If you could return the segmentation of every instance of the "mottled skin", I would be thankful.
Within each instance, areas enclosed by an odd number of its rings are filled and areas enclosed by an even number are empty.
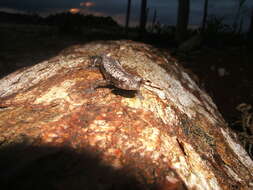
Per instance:
[[[94,56],[93,59],[93,66],[97,66],[100,70],[104,77],[105,81],[101,82],[99,82],[99,86],[109,84],[111,84],[118,88],[126,90],[130,90],[139,91],[140,87],[143,82],[142,78],[138,76],[131,74],[124,69],[119,62],[106,55],[102,55],[100,56]]]

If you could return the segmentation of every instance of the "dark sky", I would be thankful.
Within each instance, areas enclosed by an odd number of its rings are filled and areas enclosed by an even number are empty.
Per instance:
[[[81,3],[89,2],[90,1],[76,0],[0,0],[0,11],[17,12],[35,12],[45,16],[51,13],[54,13],[66,11],[72,8],[76,8],[81,9],[81,13],[87,14],[91,13],[92,14],[104,16],[112,16],[116,20],[122,24],[124,23],[126,8],[127,0],[93,0],[94,5],[89,7],[85,6],[80,6]],[[155,9],[157,10],[158,21],[163,24],[168,24],[172,25],[176,23],[177,8],[177,4],[178,0],[148,0],[149,14],[149,19],[150,21]],[[237,4],[238,4],[239,0],[209,0],[209,14],[214,14],[220,16],[224,16],[226,22],[231,24],[235,16]],[[203,11],[203,4],[204,0],[191,0],[190,25],[197,25],[201,22]],[[140,4],[141,0],[132,0],[131,25],[138,23]],[[245,13],[244,16],[244,27],[248,27],[249,16],[250,14],[250,10],[253,6],[253,0],[246,0],[247,4],[244,8]]]

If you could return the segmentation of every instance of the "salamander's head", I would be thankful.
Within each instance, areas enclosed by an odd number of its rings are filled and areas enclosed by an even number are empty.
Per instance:
[[[103,61],[110,59],[111,59],[110,54],[108,54],[102,53],[102,54],[94,56],[91,56],[90,58],[92,61],[92,66],[97,67],[99,67]]]
[[[99,66],[101,63],[103,59],[101,56],[91,56],[90,58],[92,63],[90,64],[94,67],[99,67]]]

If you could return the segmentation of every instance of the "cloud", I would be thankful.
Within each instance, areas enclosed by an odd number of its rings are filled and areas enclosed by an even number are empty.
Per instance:
[[[46,16],[53,13],[65,12],[71,9],[75,10],[80,9],[80,13],[85,14],[92,14],[100,16],[111,16],[120,23],[124,25],[127,4],[127,0],[59,0],[11,0],[3,1],[5,0],[0,1],[0,7],[5,10],[17,12],[35,12],[41,15]],[[155,9],[157,10],[157,19],[163,24],[167,24],[171,25],[176,23],[177,15],[177,10],[178,0],[173,0],[169,1],[163,0],[156,0],[152,1],[148,1],[149,13],[149,21],[151,20]],[[233,15],[235,14],[237,6],[238,1],[234,0],[213,0],[209,2],[209,15],[214,14],[220,16],[225,16],[228,21],[234,19]],[[191,0],[190,24],[196,24],[201,22],[203,11],[203,0]],[[131,24],[138,24],[140,12],[140,0],[132,0],[131,14],[130,19]],[[253,0],[248,0],[245,4],[249,7],[253,6]],[[249,20],[249,16],[248,18],[245,20]]]
[[[79,7],[80,3],[80,0],[21,0],[9,0],[5,1],[0,1],[0,7],[5,7],[22,10],[27,11],[38,11],[36,12],[44,11],[48,9],[69,9],[75,7]]]
[[[16,14],[27,14],[27,12],[25,11],[20,10],[12,8],[7,8],[3,7],[1,8],[0,6],[0,12],[4,12]]]
[[[95,3],[93,2],[82,2],[81,1],[80,6],[86,7],[89,8],[87,7],[91,7],[95,6]]]

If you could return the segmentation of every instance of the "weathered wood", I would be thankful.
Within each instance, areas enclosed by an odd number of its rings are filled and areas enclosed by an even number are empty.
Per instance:
[[[54,187],[61,189],[113,189],[201,189],[212,190],[227,189],[231,190],[236,189],[247,190],[253,188],[253,163],[238,141],[236,136],[227,126],[216,106],[208,95],[198,87],[181,66],[169,54],[160,51],[147,45],[130,41],[113,41],[109,42],[96,42],[84,45],[74,46],[69,48],[53,58],[31,67],[13,73],[0,80],[0,136],[1,144],[0,163],[1,179],[8,187],[30,187],[36,183],[39,189]],[[160,87],[158,88],[147,86],[141,87],[142,100],[130,92],[112,88],[100,88],[95,91],[89,91],[90,87],[104,76],[98,70],[88,67],[91,61],[90,56],[98,55],[104,53],[110,53],[113,58],[120,61],[125,69]]]

